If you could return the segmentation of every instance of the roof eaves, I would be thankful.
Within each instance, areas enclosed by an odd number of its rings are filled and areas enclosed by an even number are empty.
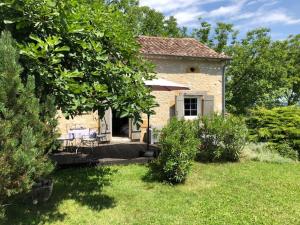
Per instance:
[[[145,53],[140,53],[147,56],[152,56],[156,57],[154,56],[161,57],[176,57],[191,58],[198,59],[196,58],[201,59],[206,59],[223,60],[228,60],[228,61],[232,59],[231,57],[224,55],[224,57],[220,57],[206,56],[193,56],[181,55],[165,54],[161,54]]]

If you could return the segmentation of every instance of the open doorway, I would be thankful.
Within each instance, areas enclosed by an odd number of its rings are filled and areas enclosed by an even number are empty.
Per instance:
[[[115,111],[112,111],[112,136],[115,137],[122,137],[129,138],[129,119],[128,117],[120,118]]]

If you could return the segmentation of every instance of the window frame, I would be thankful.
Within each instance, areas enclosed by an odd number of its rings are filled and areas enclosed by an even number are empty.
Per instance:
[[[194,119],[198,118],[198,117],[201,113],[201,102],[202,96],[198,95],[199,96],[195,95],[185,95],[184,97],[183,108],[184,118],[189,119]],[[196,105],[195,109],[190,106],[190,108],[188,109],[186,109],[186,99],[196,99],[196,103],[189,103],[192,104],[196,104]],[[190,115],[188,115],[186,114],[186,110],[190,110]],[[191,111],[195,111],[194,110],[196,111],[196,115],[192,115]]]
[[[184,100],[184,115],[185,117],[190,116],[197,116],[198,112],[197,108],[198,106],[198,102],[197,98],[193,97],[185,97]]]

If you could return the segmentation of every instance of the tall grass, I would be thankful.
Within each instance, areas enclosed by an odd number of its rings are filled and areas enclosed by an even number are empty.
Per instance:
[[[280,155],[279,153],[270,151],[266,146],[268,144],[264,143],[249,143],[244,149],[242,153],[241,161],[257,161],[261,162],[278,163],[290,163],[297,162],[289,158],[286,158]]]

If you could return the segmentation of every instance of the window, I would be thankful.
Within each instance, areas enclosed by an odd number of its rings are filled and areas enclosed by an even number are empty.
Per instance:
[[[197,105],[197,98],[185,98],[184,101],[184,115],[187,116],[196,116],[198,115],[197,108],[198,108]]]

